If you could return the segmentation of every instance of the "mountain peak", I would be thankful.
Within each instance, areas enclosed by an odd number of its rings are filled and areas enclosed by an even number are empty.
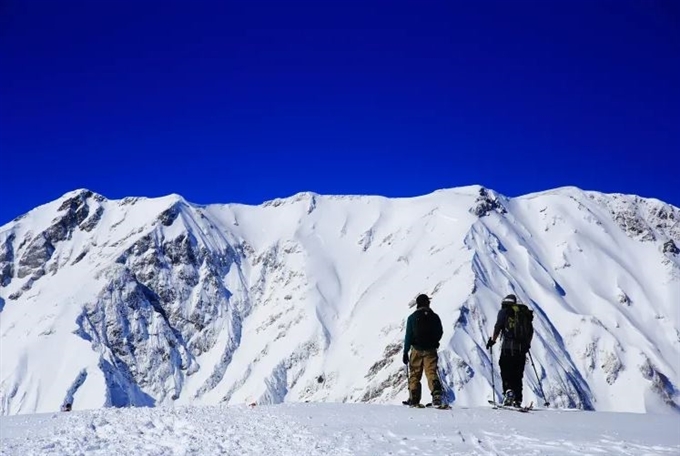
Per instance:
[[[66,200],[76,198],[85,199],[89,198],[93,198],[98,201],[103,201],[107,199],[103,196],[86,188],[78,188],[65,193],[60,197],[59,196],[58,200]]]

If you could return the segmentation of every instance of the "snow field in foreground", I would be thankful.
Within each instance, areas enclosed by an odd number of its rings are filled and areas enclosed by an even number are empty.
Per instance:
[[[396,405],[323,403],[287,403],[278,405],[248,407],[244,406],[155,408],[126,408],[0,417],[0,455],[242,455],[255,454],[263,456],[304,455],[564,455],[680,455],[680,417],[673,415],[537,410],[528,414],[487,408],[454,408],[448,411],[409,408]]]

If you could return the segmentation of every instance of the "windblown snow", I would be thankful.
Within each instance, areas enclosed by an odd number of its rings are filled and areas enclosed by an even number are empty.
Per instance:
[[[448,400],[456,407],[488,406],[494,374],[497,398],[501,391],[497,356],[484,349],[503,295],[514,293],[535,311],[536,332],[525,374],[525,402],[544,403],[541,386],[551,407],[617,412],[677,413],[680,402],[680,209],[663,202],[631,195],[606,194],[569,187],[511,198],[478,186],[443,190],[419,197],[333,196],[304,193],[254,206],[234,204],[196,205],[178,196],[109,200],[88,190],[75,190],[0,227],[0,411],[2,415],[50,413],[71,402],[74,410],[137,406],[176,407],[152,419],[149,410],[119,410],[107,418],[95,411],[53,419],[51,414],[25,419],[53,423],[56,434],[67,420],[82,431],[57,445],[97,445],[124,435],[100,420],[136,420],[150,439],[164,438],[164,426],[180,433],[191,426],[236,426],[249,413],[262,420],[258,427],[292,412],[299,421],[307,412],[288,403],[300,402],[371,403],[385,408],[352,409],[369,415],[406,413],[389,407],[407,397],[405,370],[401,360],[404,325],[419,292],[428,294],[444,325],[439,367]],[[471,424],[458,438],[435,429],[433,436],[445,448],[453,437],[483,455],[502,436],[471,434]],[[200,422],[182,424],[185,414],[199,414],[186,406],[235,406],[257,402],[258,409],[207,408]],[[393,441],[395,451],[415,445],[406,431],[390,436],[384,428],[375,438]],[[356,428],[341,438],[364,441],[369,451],[372,440]],[[311,409],[352,421],[343,409],[328,409]],[[304,432],[297,438],[281,430],[292,446],[306,444]],[[3,430],[24,423],[18,418],[2,421]],[[322,441],[317,452],[333,454]],[[218,421],[224,412],[234,423]],[[583,445],[601,445],[592,438]]]
[[[543,410],[520,415],[516,412],[477,408],[442,411],[430,409],[419,410],[396,405],[319,403],[287,403],[250,408],[246,405],[103,409],[66,413],[53,413],[0,417],[0,453],[10,455],[66,455],[83,454],[103,456],[136,455],[263,455],[291,456],[466,455],[626,455],[630,456],[673,455],[680,453],[680,436],[677,419],[671,419],[669,415]]]

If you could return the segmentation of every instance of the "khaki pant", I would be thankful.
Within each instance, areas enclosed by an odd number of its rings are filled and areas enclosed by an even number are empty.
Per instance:
[[[411,348],[409,359],[409,376],[408,380],[409,386],[409,398],[412,403],[420,403],[421,399],[421,379],[424,372],[428,382],[429,389],[432,395],[433,401],[441,401],[442,389],[441,383],[438,377],[438,355],[436,349],[428,350],[418,350]]]

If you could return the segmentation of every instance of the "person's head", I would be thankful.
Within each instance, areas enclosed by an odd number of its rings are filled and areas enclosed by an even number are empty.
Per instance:
[[[430,303],[430,300],[428,296],[424,294],[420,294],[416,299],[416,307],[419,308],[425,307],[429,307]]]
[[[503,298],[502,303],[503,304],[510,304],[512,305],[517,304],[517,299],[515,295],[513,294],[509,294]]]

